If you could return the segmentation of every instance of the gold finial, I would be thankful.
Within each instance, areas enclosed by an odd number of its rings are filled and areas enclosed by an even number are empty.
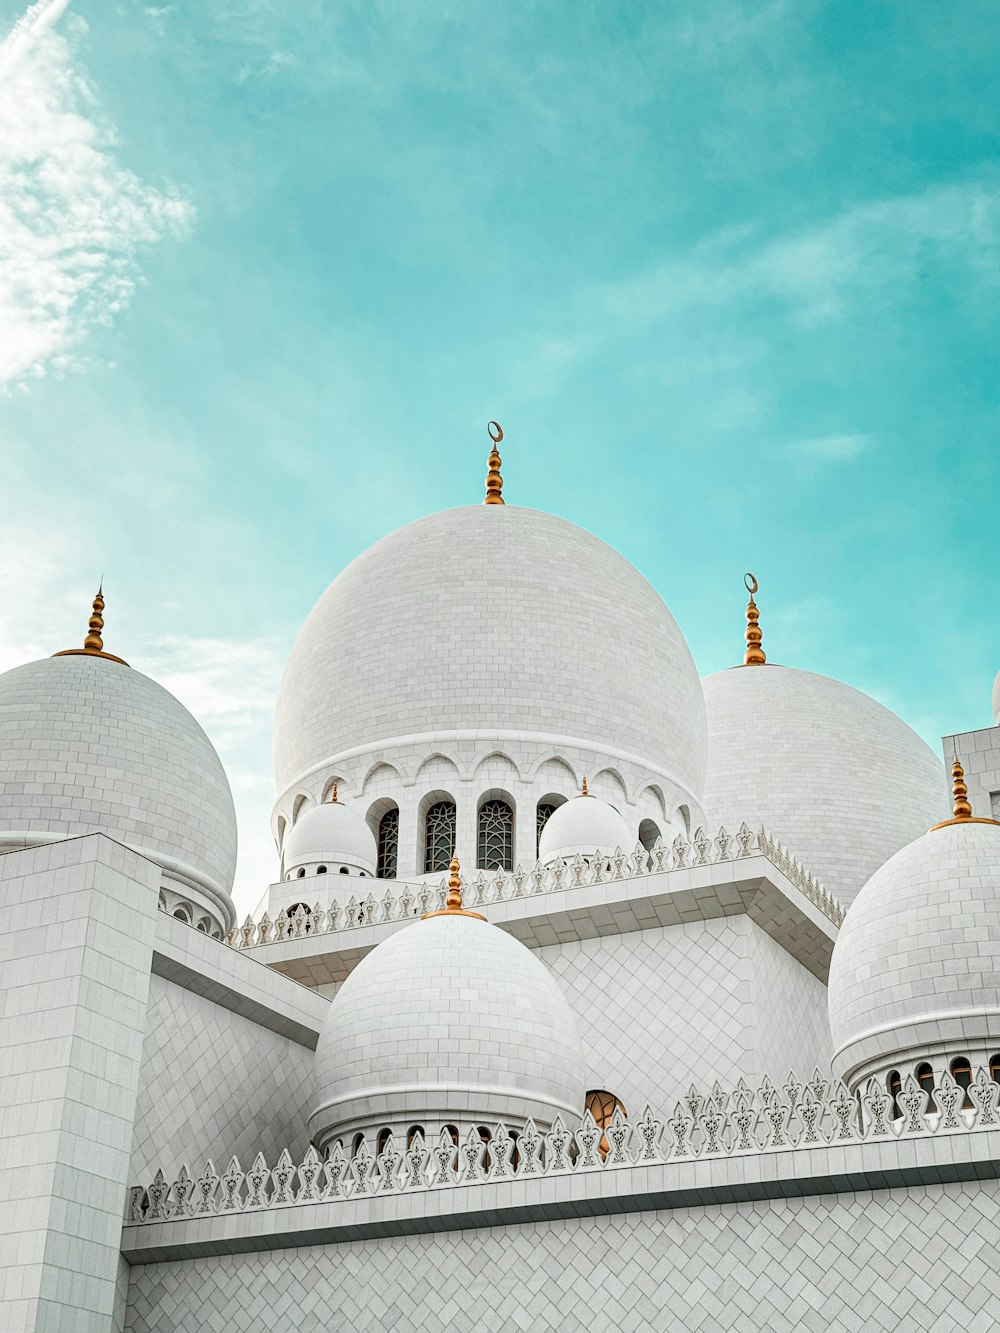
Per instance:
[[[128,665],[124,660],[104,651],[102,633],[104,625],[103,614],[105,603],[103,596],[103,580],[93,601],[91,614],[88,624],[88,631],[81,649],[64,650],[53,655],[58,656],[85,655],[101,657],[124,665]]]
[[[103,628],[103,611],[106,603],[104,602],[102,584],[93,602],[92,614],[89,621],[89,632],[85,638],[83,647],[87,650],[100,653],[103,649],[103,642],[101,632]]]
[[[480,914],[468,911],[463,907],[462,884],[460,872],[460,863],[457,857],[453,855],[449,867],[449,878],[445,909],[424,914],[422,921],[430,918],[449,915],[458,915],[484,921],[487,919]]]
[[[585,797],[589,796],[587,776],[585,774],[582,779],[582,783],[581,796]]]
[[[755,576],[748,572],[743,580],[750,596],[746,610],[747,626],[745,636],[747,646],[744,659],[744,666],[766,665],[766,659],[762,646],[762,632],[759,627],[759,611],[754,600],[754,594],[758,591],[759,585]]]
[[[964,776],[964,769],[956,750],[953,754],[952,775],[953,810],[952,818],[932,826],[930,831],[957,824],[976,823],[1000,825],[1000,821],[984,818],[975,817],[972,812],[972,807],[968,797],[968,789]]]
[[[448,894],[446,900],[446,909],[453,911],[459,911],[462,907],[462,885],[460,873],[460,864],[457,856],[453,856],[449,868]]]
[[[330,798],[330,803],[338,803],[338,782],[335,780],[332,787]]]
[[[493,443],[488,462],[489,471],[486,480],[486,496],[483,504],[490,505],[501,505],[505,503],[502,497],[503,482],[500,470],[502,462],[497,446],[503,439],[503,430],[497,421],[489,421],[487,431]]]
[[[972,818],[972,808],[968,798],[968,789],[964,779],[964,770],[957,753],[955,751],[953,755],[952,776],[953,781],[952,790],[954,801],[952,814],[955,819],[967,820]]]

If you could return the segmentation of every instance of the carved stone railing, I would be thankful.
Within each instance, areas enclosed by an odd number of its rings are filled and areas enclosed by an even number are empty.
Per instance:
[[[517,1180],[546,1175],[608,1171],[615,1168],[767,1154],[792,1150],[958,1134],[1000,1127],[1000,1087],[982,1067],[967,1089],[943,1071],[931,1094],[908,1075],[893,1099],[876,1079],[870,1080],[864,1093],[854,1095],[816,1070],[804,1084],[791,1074],[782,1087],[765,1078],[755,1091],[742,1080],[728,1093],[717,1084],[706,1095],[692,1088],[668,1118],[658,1118],[650,1108],[631,1121],[618,1108],[607,1125],[599,1126],[588,1111],[577,1128],[569,1129],[559,1117],[548,1133],[540,1133],[530,1120],[516,1136],[499,1123],[487,1141],[475,1128],[457,1144],[447,1130],[431,1145],[416,1131],[407,1144],[397,1144],[391,1133],[376,1153],[365,1136],[349,1156],[338,1142],[325,1160],[312,1145],[298,1166],[285,1150],[271,1168],[260,1153],[246,1171],[234,1156],[221,1174],[210,1159],[197,1177],[184,1165],[172,1182],[160,1169],[148,1186],[136,1185],[129,1190],[125,1222],[132,1225],[336,1201],[351,1198]]]
[[[700,827],[691,842],[678,835],[669,846],[659,838],[650,852],[640,844],[628,856],[618,847],[612,853],[557,861],[548,867],[540,862],[528,873],[519,866],[512,872],[498,871],[489,877],[483,872],[465,885],[465,903],[471,907],[565,890],[763,855],[794,884],[833,924],[841,925],[846,911],[782,845],[762,828],[755,835],[744,822],[734,838],[724,828],[711,840]],[[266,912],[257,923],[248,915],[243,924],[225,936],[229,946],[242,950],[291,939],[346,930],[414,917],[444,908],[448,882],[443,878],[438,885],[380,881],[386,888],[378,900],[372,893],[360,902],[352,896],[345,908],[336,903],[324,909],[318,902],[312,909],[300,904],[292,916],[280,912],[273,920]]]

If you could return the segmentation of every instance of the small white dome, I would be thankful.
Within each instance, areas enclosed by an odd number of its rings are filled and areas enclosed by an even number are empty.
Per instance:
[[[539,843],[539,859],[544,865],[559,859],[570,859],[579,853],[586,857],[601,852],[609,855],[619,848],[627,853],[631,852],[635,840],[621,814],[609,804],[598,798],[588,795],[574,798],[559,806],[552,814],[543,828]]]
[[[284,851],[286,872],[300,867],[325,863],[341,865],[375,874],[377,858],[377,848],[374,836],[364,818],[354,810],[340,802],[329,801],[303,812],[289,833]]]
[[[0,675],[0,850],[101,831],[158,862],[183,897],[190,889],[227,930],[236,918],[230,895],[235,868],[237,835],[233,800],[222,765],[206,734],[187,710],[165,689],[133,668],[100,656],[82,653],[41,659]]]
[[[709,760],[703,805],[710,827],[736,831],[744,820],[753,828],[763,825],[846,906],[886,859],[938,820],[948,792],[943,763],[905,722],[872,698],[846,684],[815,673],[777,665],[732,668],[703,679],[709,726]]]
[[[390,1126],[403,1135],[415,1123],[430,1135],[446,1124],[493,1126],[499,1119],[514,1128],[531,1116],[538,1125],[549,1125],[557,1114],[574,1119],[581,1116],[586,1085],[584,1056],[574,1017],[555,979],[542,962],[516,939],[478,917],[448,912],[412,923],[385,940],[360,962],[335,995],[317,1047],[315,1067],[316,1108],[310,1119],[310,1134],[321,1147],[357,1131]]]
[[[848,911],[833,952],[828,993],[834,1072],[853,1086],[875,1074],[943,1053],[975,1055],[978,1048],[1000,1049],[1000,825],[971,821],[932,830],[899,851],[870,878]]]

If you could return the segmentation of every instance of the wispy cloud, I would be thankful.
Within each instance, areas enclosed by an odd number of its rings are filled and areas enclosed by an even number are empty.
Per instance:
[[[185,231],[192,218],[192,207],[177,190],[151,187],[116,159],[114,132],[102,118],[94,89],[75,61],[71,42],[56,27],[70,0],[38,0],[0,43],[0,385],[16,384],[72,365],[81,341],[94,326],[109,323],[129,303],[140,277],[137,257],[144,247]],[[86,26],[77,18],[70,35],[78,36]]]
[[[833,434],[824,436],[795,441],[787,446],[788,453],[793,457],[818,462],[849,462],[854,461],[873,447],[874,442],[870,436],[863,434]]]
[[[518,389],[547,395],[568,374],[613,342],[641,336],[657,325],[674,323],[682,330],[692,312],[768,304],[774,329],[783,321],[803,330],[853,318],[862,299],[867,314],[902,298],[907,288],[936,267],[948,266],[952,294],[973,300],[1000,284],[1000,181],[990,178],[932,187],[915,194],[859,203],[816,225],[767,236],[750,224],[724,228],[706,237],[681,256],[670,256],[621,280],[583,289],[568,309],[558,310],[530,343],[528,350],[512,357],[518,368]]]
[[[239,828],[239,852],[234,896],[241,916],[255,907],[265,887],[278,873],[277,855],[270,832],[270,816],[275,791],[269,772],[273,709],[284,658],[277,642],[264,639],[248,641],[175,635],[141,637],[133,661],[179,699],[203,726],[219,752],[232,787]]]

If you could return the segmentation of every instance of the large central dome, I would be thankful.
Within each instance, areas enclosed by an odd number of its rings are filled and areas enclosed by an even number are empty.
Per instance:
[[[701,686],[686,641],[660,596],[629,562],[602,541],[560,518],[525,508],[476,505],[435,514],[391,534],[360,556],[336,579],[311,612],[290,654],[277,701],[274,749],[279,793],[336,755],[393,738],[475,732],[485,735],[512,732],[582,739],[643,760],[669,774],[697,798],[703,786],[706,757],[706,718]]]

